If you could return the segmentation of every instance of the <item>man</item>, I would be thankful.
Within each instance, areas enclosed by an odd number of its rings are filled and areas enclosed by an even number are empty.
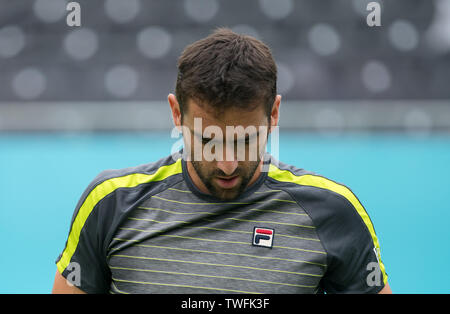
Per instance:
[[[390,293],[385,269],[379,255],[379,244],[372,224],[363,206],[348,188],[316,174],[277,161],[265,151],[269,132],[277,128],[281,96],[276,94],[276,66],[270,51],[264,43],[251,37],[236,34],[227,29],[218,29],[213,34],[188,46],[179,59],[176,93],[168,96],[174,124],[183,132],[184,154],[172,155],[156,162],[126,169],[104,171],[93,180],[82,196],[75,210],[67,243],[58,260],[53,293],[258,293]]]

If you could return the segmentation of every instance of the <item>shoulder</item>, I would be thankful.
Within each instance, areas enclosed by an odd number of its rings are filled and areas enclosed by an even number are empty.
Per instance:
[[[327,291],[375,291],[377,287],[370,287],[366,285],[366,279],[367,273],[366,266],[378,261],[384,284],[387,280],[384,264],[380,260],[380,246],[372,223],[366,210],[360,201],[350,188],[343,184],[312,172],[282,163],[278,162],[270,165],[268,176],[268,184],[289,194],[309,216],[313,222],[317,233],[327,253],[327,262],[328,266],[327,277],[324,281]]]
[[[118,188],[130,188],[147,183],[163,181],[174,175],[181,174],[181,159],[174,160],[170,155],[157,161],[132,167],[123,168],[121,169],[108,169],[101,172],[95,177],[89,185],[88,190],[94,190],[100,186],[104,186],[100,189],[104,192],[108,190],[114,190]]]
[[[110,230],[115,230],[122,217],[126,216],[128,210],[148,195],[164,189],[170,186],[167,180],[174,182],[181,179],[176,175],[181,173],[181,159],[174,160],[169,156],[155,162],[128,168],[106,170],[97,175],[88,186],[80,198],[73,214],[69,235],[65,248],[58,262],[58,269],[62,273],[67,266],[80,244],[83,249],[80,254],[87,254],[91,247],[95,247],[97,251],[106,252]]]
[[[127,168],[104,170],[95,177],[88,186],[80,198],[75,210],[72,220],[74,224],[82,227],[85,223],[88,217],[96,217],[100,221],[104,220],[106,216],[113,217],[117,214],[122,214],[126,212],[125,208],[130,208],[144,198],[160,191],[181,180],[181,159],[173,160],[170,155],[155,162]]]
[[[337,232],[353,232],[362,233],[372,239],[376,247],[378,246],[373,225],[366,210],[358,198],[349,187],[313,172],[298,168],[294,166],[279,162],[270,165],[268,176],[270,184],[274,185],[288,193],[310,216],[321,233],[331,234]]]
[[[343,184],[326,177],[313,172],[280,162],[270,164],[268,174],[269,184],[275,185],[284,190],[300,203],[310,204],[317,208],[316,210],[324,211],[329,211],[336,214],[338,207],[342,209],[350,209],[358,211],[364,210],[359,200],[349,187]]]
[[[271,185],[276,185],[292,195],[290,197],[299,198],[313,202],[326,201],[331,202],[335,201],[339,203],[339,199],[343,198],[352,203],[353,199],[351,195],[354,195],[349,188],[326,177],[311,171],[299,168],[295,166],[276,161],[270,164],[268,171],[268,178]]]

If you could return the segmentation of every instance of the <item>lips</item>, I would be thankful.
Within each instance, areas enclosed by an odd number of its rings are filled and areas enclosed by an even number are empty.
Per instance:
[[[232,188],[237,184],[239,177],[240,176],[235,176],[233,177],[216,177],[216,181],[221,188],[228,189]]]

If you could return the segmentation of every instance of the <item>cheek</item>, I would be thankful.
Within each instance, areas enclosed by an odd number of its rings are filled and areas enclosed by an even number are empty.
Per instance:
[[[250,167],[249,168],[249,172],[248,174],[251,178],[254,175],[257,170],[257,169],[260,164],[260,160],[254,162],[252,162]]]
[[[184,136],[184,140],[183,138],[184,144],[184,148],[186,152],[187,156],[189,156],[189,160],[192,161],[200,161],[198,157],[198,156],[195,155],[195,148],[194,139],[190,136]]]
[[[244,176],[248,176],[252,174],[252,173],[258,164],[260,162],[256,161],[246,161],[239,165],[240,170],[241,169],[240,173]]]

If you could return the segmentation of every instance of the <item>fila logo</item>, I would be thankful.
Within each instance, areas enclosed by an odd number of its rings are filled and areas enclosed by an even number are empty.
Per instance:
[[[253,239],[252,244],[255,246],[260,246],[265,247],[272,248],[273,242],[274,233],[274,229],[264,228],[258,227],[254,227]]]

